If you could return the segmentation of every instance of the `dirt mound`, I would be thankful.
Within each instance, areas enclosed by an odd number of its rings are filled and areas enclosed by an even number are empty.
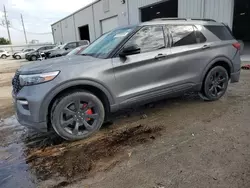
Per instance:
[[[42,149],[35,150],[35,149],[28,151],[29,156],[27,158],[28,163],[35,171],[39,176],[43,180],[50,178],[54,175],[62,177],[66,177],[69,181],[75,180],[78,178],[86,178],[90,172],[106,169],[110,167],[110,165],[115,164],[120,161],[114,160],[116,155],[120,153],[124,153],[126,147],[134,146],[151,141],[155,139],[155,137],[159,136],[162,129],[162,127],[149,127],[141,125],[131,127],[115,131],[111,131],[105,134],[100,137],[97,136],[96,138],[69,144],[67,146],[59,145]],[[104,163],[100,161],[106,161]],[[100,163],[102,164],[100,168]]]

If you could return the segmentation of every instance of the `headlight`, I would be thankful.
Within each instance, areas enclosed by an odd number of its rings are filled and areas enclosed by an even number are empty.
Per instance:
[[[51,72],[38,74],[26,75],[20,75],[19,78],[21,86],[26,86],[31,85],[38,84],[50,81],[54,79],[60,72],[58,71],[54,71],[56,72]]]

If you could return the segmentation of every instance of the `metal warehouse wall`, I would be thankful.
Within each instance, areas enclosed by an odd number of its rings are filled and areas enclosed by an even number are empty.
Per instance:
[[[96,36],[95,31],[94,24],[93,7],[91,6],[88,7],[74,14],[75,20],[75,27],[76,37],[75,35],[76,40],[80,40],[80,37],[78,28],[82,26],[88,25],[89,27],[90,41],[91,41],[95,40]]]
[[[75,35],[74,24],[74,20],[73,16],[69,16],[71,17],[68,17],[62,21],[61,22],[62,31],[63,41],[70,41],[75,40]]]
[[[217,21],[227,23],[232,29],[233,21],[234,4],[234,0],[205,0],[205,6],[204,17],[207,18],[215,19]]]
[[[185,18],[209,18],[217,20],[215,21],[223,22],[227,23],[232,28],[233,18],[234,0],[178,0],[178,17]],[[129,20],[130,24],[136,24],[140,22],[140,8],[151,5],[153,4],[162,2],[162,0],[128,0],[129,14]]]
[[[204,4],[204,0],[178,0],[178,17],[185,18],[203,18]]]
[[[136,24],[140,22],[140,8],[152,5],[156,3],[159,3],[166,0],[126,0],[124,5],[121,0],[100,0],[91,5],[84,9],[78,11],[64,19],[52,25],[52,29],[54,34],[54,39],[55,43],[60,42],[67,42],[81,39],[80,38],[78,28],[85,25],[89,25],[90,38],[91,42],[102,34],[101,21],[110,18],[117,16],[118,20],[118,25],[121,26],[129,24]],[[218,21],[227,23],[232,29],[233,22],[234,0],[178,0],[178,17],[189,18],[209,18],[214,19]]]
[[[207,18],[214,19],[219,22],[222,22],[227,23],[232,29],[233,22],[234,2],[234,0],[178,0],[178,15],[179,17],[190,18]]]
[[[128,25],[128,21],[127,6],[126,4],[122,4],[121,1],[122,0],[109,0],[109,5],[106,11],[104,9],[104,4],[102,4],[106,2],[102,1],[101,1],[95,4],[94,5],[94,15],[95,25],[95,29],[97,36],[97,37],[101,35],[101,21],[112,17],[117,16],[118,18],[118,22],[119,26],[123,26]]]

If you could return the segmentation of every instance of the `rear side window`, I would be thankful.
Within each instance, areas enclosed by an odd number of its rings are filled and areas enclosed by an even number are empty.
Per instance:
[[[233,40],[234,38],[231,33],[229,29],[227,27],[223,26],[204,26],[215,35],[221,40]]]
[[[197,43],[195,31],[193,27],[194,26],[179,25],[175,25],[177,26],[168,26],[169,30],[172,35],[173,41],[172,46],[174,47],[188,45],[195,44]]]

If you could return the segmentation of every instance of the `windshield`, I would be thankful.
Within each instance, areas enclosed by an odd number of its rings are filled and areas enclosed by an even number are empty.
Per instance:
[[[98,58],[107,58],[109,54],[113,51],[122,40],[136,28],[134,27],[126,27],[128,28],[123,28],[114,30],[103,35],[95,41],[88,47],[84,50],[82,51],[81,55],[87,55],[92,56]]]

